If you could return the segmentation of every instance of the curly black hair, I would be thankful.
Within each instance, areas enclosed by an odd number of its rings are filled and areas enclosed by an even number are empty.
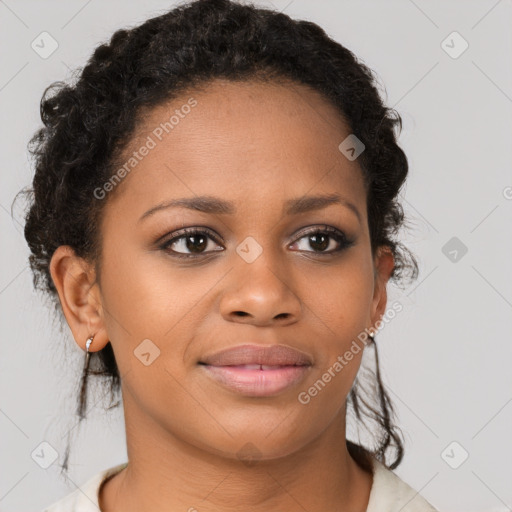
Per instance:
[[[353,134],[364,143],[365,149],[358,159],[365,183],[372,255],[382,246],[388,246],[393,253],[395,266],[390,277],[399,286],[419,275],[415,256],[395,237],[406,220],[398,196],[408,174],[408,159],[396,142],[403,125],[401,117],[393,108],[386,107],[379,93],[377,76],[349,50],[329,37],[323,29],[309,21],[295,20],[280,12],[230,0],[197,0],[181,4],[132,28],[116,30],[109,42],[97,47],[83,68],[76,73],[74,83],[54,82],[43,93],[39,110],[43,125],[31,138],[27,147],[35,163],[35,173],[31,189],[24,191],[31,198],[24,231],[31,253],[29,257],[34,287],[46,293],[59,311],[59,298],[49,270],[50,259],[60,245],[70,245],[79,256],[95,264],[97,281],[101,281],[101,238],[98,228],[105,202],[93,192],[112,177],[120,162],[123,150],[134,136],[145,112],[192,88],[207,87],[211,80],[221,78],[236,81],[264,80],[275,81],[290,80],[319,92],[334,106]],[[348,398],[347,406],[351,404],[357,420],[367,427],[365,418],[375,422],[373,447],[366,447],[346,439],[348,449],[363,467],[370,468],[369,457],[374,456],[392,470],[400,464],[404,452],[400,429],[394,424],[392,404],[381,380],[376,343],[372,342],[377,370],[373,375],[376,386],[364,399],[361,379],[357,376]],[[80,421],[84,416],[88,373],[107,377],[112,395],[120,392],[120,376],[110,341],[102,350],[90,354],[95,371],[84,366],[78,411]],[[388,451],[394,452],[394,460],[387,462]]]

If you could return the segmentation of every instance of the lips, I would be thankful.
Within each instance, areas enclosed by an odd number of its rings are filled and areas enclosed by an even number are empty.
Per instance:
[[[312,364],[311,358],[306,354],[300,351],[284,345],[275,345],[268,347],[257,345],[251,345],[247,344],[229,348],[205,357],[200,363],[212,366],[243,366],[250,365],[253,367],[245,369],[257,369],[266,370],[275,369],[275,367],[292,366],[308,366]]]
[[[206,376],[232,392],[250,397],[272,397],[280,394],[287,390],[297,386],[306,378],[312,367],[312,360],[307,354],[283,345],[275,345],[268,347],[253,345],[240,345],[207,356],[199,363]]]

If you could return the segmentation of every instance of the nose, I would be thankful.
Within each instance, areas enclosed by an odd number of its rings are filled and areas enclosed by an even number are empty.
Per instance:
[[[242,260],[237,263],[236,268],[228,274],[230,281],[223,293],[220,303],[220,312],[227,321],[246,323],[259,326],[276,325],[282,326],[297,322],[302,312],[301,303],[293,289],[288,273],[280,271],[275,265],[270,267],[267,260],[262,255],[255,261],[249,264]]]

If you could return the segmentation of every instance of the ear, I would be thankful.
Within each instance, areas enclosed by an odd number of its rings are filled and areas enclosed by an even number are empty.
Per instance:
[[[395,266],[394,258],[390,247],[385,245],[378,247],[374,263],[374,293],[372,303],[371,318],[372,332],[379,330],[375,328],[376,323],[381,319],[385,312],[387,301],[387,283]]]
[[[58,293],[64,315],[77,344],[85,351],[86,340],[94,335],[94,339],[90,347],[89,352],[101,350],[109,342],[103,319],[100,294],[98,286],[95,282],[95,272],[91,265],[82,258],[78,257],[70,246],[58,246],[52,257],[50,264],[50,273]]]

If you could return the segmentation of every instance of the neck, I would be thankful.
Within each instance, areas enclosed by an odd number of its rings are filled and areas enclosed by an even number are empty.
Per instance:
[[[332,512],[341,510],[366,511],[373,477],[360,467],[349,454],[345,441],[345,408],[320,436],[288,455],[272,459],[229,458],[186,442],[154,422],[125,400],[125,417],[129,466],[102,485],[100,496],[101,512],[148,510],[156,512],[178,510],[209,512],[229,512],[233,511],[259,512],[297,510]],[[246,453],[251,451],[246,444]]]

